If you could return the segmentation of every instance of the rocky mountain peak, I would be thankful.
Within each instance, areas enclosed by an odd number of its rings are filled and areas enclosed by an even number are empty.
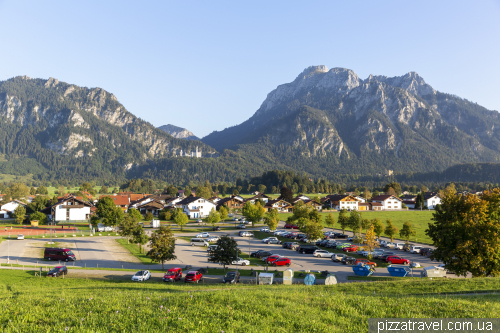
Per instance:
[[[181,139],[194,140],[200,140],[199,138],[195,136],[192,132],[187,130],[187,129],[179,127],[174,125],[168,124],[169,125],[165,125],[158,127],[161,130],[169,134],[175,138]]]
[[[390,77],[379,75],[375,76],[371,75],[364,81],[371,82],[376,81],[385,83],[391,86],[398,87],[404,89],[413,94],[417,95],[422,96],[430,94],[436,94],[436,92],[431,86],[427,84],[424,80],[418,73],[414,72],[410,72],[402,76]]]

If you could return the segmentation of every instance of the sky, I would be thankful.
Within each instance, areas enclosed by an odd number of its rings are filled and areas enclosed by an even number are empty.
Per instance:
[[[241,123],[254,114],[269,93],[279,85],[293,81],[304,69],[312,65],[325,65],[329,68],[344,67],[355,71],[362,80],[370,75],[400,76],[414,70],[436,90],[460,96],[492,110],[500,111],[500,0],[450,1],[281,1],[100,1],[0,0],[0,81],[21,75],[47,79],[51,77],[79,86],[100,87],[114,94],[129,112],[157,126],[171,124],[186,128],[199,137]]]

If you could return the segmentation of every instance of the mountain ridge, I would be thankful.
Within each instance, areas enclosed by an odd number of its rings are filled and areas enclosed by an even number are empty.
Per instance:
[[[173,125],[169,124],[165,125],[164,125],[157,127],[161,130],[169,134],[174,138],[190,140],[195,140],[199,141],[201,139],[197,137],[191,132],[186,129]]]

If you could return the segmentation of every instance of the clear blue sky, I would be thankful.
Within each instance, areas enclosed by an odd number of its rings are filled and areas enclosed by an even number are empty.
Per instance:
[[[458,95],[491,109],[500,111],[500,0],[450,1],[243,1],[33,1],[0,0],[0,81],[23,74],[36,78],[52,78],[82,86],[100,87],[112,92],[130,112],[158,126],[169,123],[187,128],[200,137],[248,119],[258,108],[268,93],[279,85],[293,80],[306,66],[323,64],[330,68],[341,67],[352,69],[363,79],[370,74],[398,76],[414,70],[437,90]]]

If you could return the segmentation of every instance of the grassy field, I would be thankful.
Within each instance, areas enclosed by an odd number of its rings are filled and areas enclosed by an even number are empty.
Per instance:
[[[140,283],[78,279],[51,279],[34,277],[34,272],[1,270],[0,289],[2,293],[0,300],[0,329],[4,332],[41,332],[45,331],[68,332],[118,332],[125,331],[148,332],[164,331],[175,332],[367,332],[367,318],[399,317],[404,318],[478,318],[497,317],[500,310],[500,297],[496,295],[469,295],[448,297],[447,293],[461,292],[474,293],[479,291],[496,290],[500,289],[500,278],[465,279],[450,281],[419,281],[377,282],[308,287],[301,285],[287,286],[279,285],[267,286],[195,285],[152,283]]]
[[[378,218],[386,225],[386,220],[391,219],[394,225],[395,225],[401,230],[404,222],[408,221],[413,224],[414,227],[417,232],[416,237],[413,237],[409,240],[428,244],[432,243],[431,239],[425,234],[425,230],[428,228],[428,224],[433,222],[432,219],[433,210],[421,211],[411,211],[383,211],[377,212],[375,211],[361,212],[363,218],[371,219]],[[333,213],[336,222],[333,228],[339,229],[340,227],[338,223],[338,211]],[[290,213],[280,213],[280,219],[286,221],[287,217],[293,215]],[[320,213],[323,217],[323,221],[328,213]],[[345,229],[351,231],[353,230],[347,229]]]
[[[144,250],[141,254],[138,244],[127,244],[127,240],[126,240],[122,238],[117,238],[116,241],[126,249],[133,255],[139,259],[143,264],[154,264],[151,260],[144,252]]]

